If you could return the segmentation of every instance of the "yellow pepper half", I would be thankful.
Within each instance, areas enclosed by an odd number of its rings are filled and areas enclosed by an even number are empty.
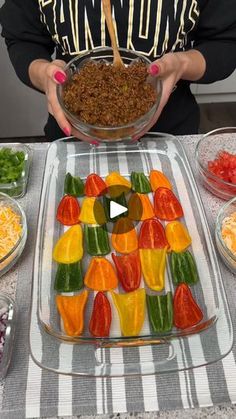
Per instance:
[[[190,246],[192,241],[187,229],[186,228],[181,222],[177,221],[172,221],[167,224],[165,230],[167,240],[169,244],[171,250],[177,253],[185,250]]]
[[[111,172],[110,174],[106,176],[105,181],[108,187],[109,195],[113,198],[120,196],[122,193],[127,194],[131,189],[131,183],[117,172]]]
[[[103,291],[110,290],[116,288],[118,284],[118,280],[113,266],[110,261],[105,258],[101,257],[93,257],[91,260],[84,279],[84,283],[87,287],[97,291]]]
[[[152,190],[154,192],[160,187],[164,187],[171,190],[172,188],[172,186],[169,180],[161,171],[155,170],[151,170],[150,173],[149,177]]]
[[[87,197],[83,199],[81,211],[80,213],[79,220],[85,224],[93,224],[102,225],[106,223],[106,218],[104,209],[101,203],[97,198],[93,197]]]
[[[145,301],[146,297],[144,288],[127,293],[123,294],[118,294],[112,291],[111,292],[112,298],[119,315],[121,332],[123,336],[135,336],[139,335],[143,325],[145,317]]]
[[[144,279],[149,288],[156,291],[162,291],[165,285],[165,273],[166,259],[167,247],[159,249],[139,249],[140,260],[141,262],[141,267]]]
[[[82,230],[81,226],[78,224],[71,227],[60,237],[55,246],[53,252],[53,258],[56,262],[60,263],[69,264],[77,262],[82,259],[83,255],[83,239]]]
[[[138,238],[137,233],[132,222],[129,218],[125,217],[118,219],[116,223],[114,225],[111,239],[113,248],[118,252],[120,253],[127,254],[132,252],[138,249]]]
[[[72,296],[56,295],[56,302],[57,308],[60,314],[63,321],[64,329],[67,335],[72,336],[79,336],[83,332],[84,324],[84,311],[85,307],[88,297],[88,291],[84,290],[83,292],[77,295]]]
[[[153,207],[147,194],[133,193],[130,198],[128,204],[128,215],[130,219],[137,221],[142,221],[153,218],[155,216]]]

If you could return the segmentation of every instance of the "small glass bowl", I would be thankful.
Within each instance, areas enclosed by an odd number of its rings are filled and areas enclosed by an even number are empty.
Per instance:
[[[13,346],[15,332],[16,320],[16,305],[14,301],[10,296],[3,292],[0,292],[0,310],[6,308],[8,315],[7,322],[6,320],[5,341],[4,343],[2,357],[0,361],[0,379],[3,379],[6,375],[8,368],[10,364]]]
[[[0,259],[0,277],[8,271],[16,262],[20,256],[24,248],[26,242],[27,234],[27,225],[25,213],[16,200],[3,193],[0,193],[0,205],[4,204],[5,205],[12,208],[12,210],[20,216],[21,223],[22,227],[22,233],[19,239],[13,248],[4,257]]]
[[[24,144],[16,143],[10,143],[8,144],[3,145],[5,146],[1,146],[1,149],[6,148],[10,148],[14,151],[20,151],[24,152],[25,156],[25,160],[24,169],[22,172],[21,176],[17,181],[9,183],[0,183],[0,192],[2,192],[12,197],[16,198],[20,198],[24,196],[26,192],[30,165],[32,156],[32,152],[30,148]]]
[[[60,105],[62,108],[65,115],[72,125],[75,128],[82,133],[89,141],[93,139],[99,142],[105,142],[131,140],[146,128],[150,122],[159,106],[162,90],[162,84],[159,78],[150,77],[150,81],[156,90],[157,98],[156,102],[148,112],[139,119],[128,124],[115,127],[107,127],[91,125],[83,122],[74,115],[68,111],[64,105],[63,98],[63,85],[57,85],[57,94]],[[104,61],[110,64],[113,62],[113,52],[112,48],[106,47],[104,48],[98,48],[80,55],[71,60],[65,67],[65,71],[67,75],[67,79],[70,80],[74,73],[78,72],[88,61],[92,61],[97,62]],[[152,63],[148,58],[136,52],[126,49],[119,48],[120,54],[123,61],[126,66],[130,65],[135,60],[139,60],[145,63],[148,66]]]
[[[215,230],[216,244],[221,257],[223,261],[226,265],[232,272],[232,273],[236,274],[236,255],[233,254],[226,245],[222,237],[222,225],[225,218],[229,216],[234,212],[236,212],[236,197],[234,197],[221,208],[217,217]]]
[[[203,185],[212,193],[222,199],[228,200],[236,196],[236,185],[225,181],[221,179],[212,173],[208,169],[208,162],[212,161],[216,158],[219,151],[227,151],[231,153],[236,155],[236,127],[228,127],[224,128],[220,128],[212,131],[202,136],[198,143],[196,147],[195,155],[196,159],[196,165],[199,177]]]

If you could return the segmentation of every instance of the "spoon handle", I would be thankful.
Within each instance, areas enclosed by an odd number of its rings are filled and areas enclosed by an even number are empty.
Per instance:
[[[103,9],[107,26],[111,41],[111,45],[113,49],[113,54],[114,56],[113,61],[113,65],[119,67],[124,65],[119,52],[116,39],[113,21],[111,11],[111,7],[110,0],[102,0]]]

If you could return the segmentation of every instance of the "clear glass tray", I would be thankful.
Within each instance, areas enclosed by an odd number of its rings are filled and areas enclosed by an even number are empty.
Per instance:
[[[136,144],[101,145],[96,147],[70,139],[63,139],[52,143],[48,150],[40,206],[34,266],[31,316],[30,339],[31,354],[36,363],[43,367],[60,373],[80,375],[103,376],[138,374],[149,374],[183,369],[206,364],[221,358],[229,352],[232,346],[233,338],[231,321],[225,293],[216,255],[203,207],[192,172],[183,149],[179,141],[171,136],[155,133],[149,135]],[[201,323],[187,331],[181,331],[174,328],[170,333],[158,335],[151,334],[147,316],[142,330],[139,336],[130,338],[121,336],[118,317],[112,304],[112,312],[113,318],[110,338],[93,338],[87,333],[93,300],[92,292],[86,307],[85,322],[85,332],[81,337],[70,338],[62,332],[58,313],[55,304],[54,282],[56,266],[52,260],[52,250],[57,240],[62,233],[62,228],[55,218],[57,206],[63,194],[65,174],[69,172],[84,179],[93,171],[103,177],[114,170],[129,178],[131,171],[141,171],[148,174],[152,168],[161,170],[168,176],[174,187],[174,191],[181,201],[185,215],[184,220],[192,238],[191,251],[195,257],[201,282],[192,287],[193,295],[203,311],[204,317]],[[174,290],[167,265],[165,290]],[[90,257],[86,255],[83,265],[85,271]],[[145,287],[143,280],[140,287]]]

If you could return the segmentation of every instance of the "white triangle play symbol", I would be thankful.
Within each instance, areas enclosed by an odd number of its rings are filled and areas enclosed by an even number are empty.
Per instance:
[[[111,219],[116,217],[126,212],[128,208],[122,205],[121,205],[114,201],[110,201],[110,217]]]

